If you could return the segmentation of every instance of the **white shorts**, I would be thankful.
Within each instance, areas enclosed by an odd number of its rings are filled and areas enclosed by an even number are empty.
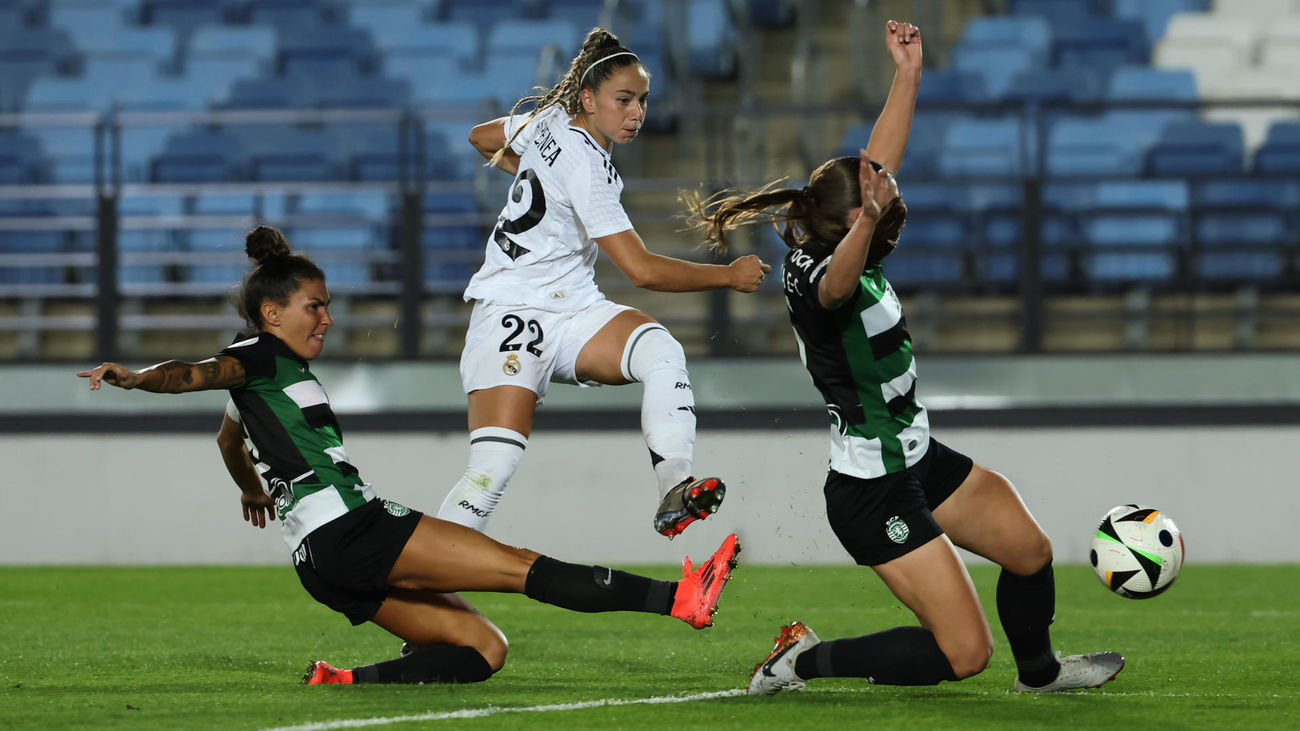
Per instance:
[[[472,313],[460,362],[463,389],[466,393],[502,385],[513,385],[533,390],[540,404],[550,381],[596,387],[597,382],[580,382],[576,376],[576,361],[582,349],[598,331],[617,315],[632,308],[602,299],[584,309],[572,312],[556,312],[533,309],[525,306],[476,303]]]

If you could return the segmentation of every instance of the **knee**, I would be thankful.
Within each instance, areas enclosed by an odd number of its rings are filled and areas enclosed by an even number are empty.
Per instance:
[[[1039,572],[1053,559],[1053,551],[1050,539],[1039,529],[1033,533],[1027,541],[1025,546],[1017,552],[1013,560],[1004,563],[1002,567],[1019,576],[1030,576]]]
[[[509,650],[508,641],[504,635],[498,631],[490,635],[479,639],[473,646],[487,662],[493,673],[499,671],[505,664]]]
[[[944,651],[947,657],[954,673],[959,680],[979,674],[987,667],[992,655],[993,649],[991,637],[987,637],[980,641],[973,641],[951,651]]]

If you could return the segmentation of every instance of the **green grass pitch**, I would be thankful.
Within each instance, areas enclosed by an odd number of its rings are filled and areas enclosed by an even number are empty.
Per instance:
[[[987,566],[971,567],[998,641],[990,668],[972,679],[922,688],[872,686],[861,680],[813,680],[806,691],[756,699],[735,693],[767,651],[781,622],[802,618],[824,638],[856,635],[914,621],[870,571],[851,567],[747,567],[742,562],[724,596],[715,627],[698,632],[671,618],[634,614],[578,615],[512,595],[476,594],[470,598],[510,636],[513,651],[506,667],[488,682],[475,685],[308,687],[297,684],[308,661],[321,658],[345,667],[395,656],[399,642],[373,625],[356,628],[309,598],[289,568],[2,568],[0,578],[0,729],[25,729],[504,728],[550,729],[669,728],[746,729],[872,727],[882,729],[1135,728],[1300,729],[1300,566],[1188,566],[1168,594],[1143,602],[1109,595],[1085,566],[1059,566],[1055,647],[1066,653],[1111,649],[1125,653],[1129,664],[1117,679],[1101,689],[1046,696],[1011,694],[1014,668],[992,605],[997,571]],[[718,694],[684,702],[632,702],[652,697]],[[665,579],[674,575],[670,567],[627,567]]]

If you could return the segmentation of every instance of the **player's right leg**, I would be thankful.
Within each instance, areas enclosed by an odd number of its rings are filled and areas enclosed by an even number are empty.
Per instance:
[[[585,612],[636,611],[668,615],[680,618],[698,629],[707,626],[739,549],[734,535],[729,537],[707,563],[678,581],[664,581],[604,567],[563,562],[526,549],[510,547],[464,526],[424,516],[407,542],[388,576],[388,586],[411,590],[426,590],[438,592],[485,591],[523,593],[533,599],[572,610]]]

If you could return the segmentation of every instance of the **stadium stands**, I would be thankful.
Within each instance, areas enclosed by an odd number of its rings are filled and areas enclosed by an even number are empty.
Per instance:
[[[798,3],[652,0],[34,0],[0,4],[0,112],[21,113],[0,125],[0,186],[83,186],[44,201],[40,189],[0,197],[0,297],[91,284],[95,269],[75,257],[95,250],[96,197],[116,185],[121,292],[142,297],[216,292],[243,272],[238,233],[254,222],[287,216],[296,243],[329,253],[331,280],[352,291],[389,291],[400,247],[418,245],[428,292],[455,296],[475,266],[500,201],[466,136],[472,124],[504,111],[534,83],[549,85],[564,71],[588,27],[607,21],[635,49],[653,76],[647,138],[619,162],[670,170],[652,143],[655,132],[680,132],[694,100],[743,83],[747,32],[789,39],[803,10]],[[1296,284],[1296,180],[1300,169],[1300,9],[1288,0],[1080,0],[1008,0],[1005,15],[970,17],[947,48],[941,33],[927,34],[927,60],[946,63],[927,69],[901,180],[913,214],[889,273],[902,292],[1017,292],[1025,241],[1041,243],[1041,278],[1048,292],[1111,292],[1128,287],[1254,287],[1276,291]],[[846,124],[843,136],[804,145],[851,155],[870,138],[870,111]],[[719,124],[701,146],[725,161],[733,155],[730,124]],[[413,238],[402,236],[402,195],[410,193],[423,215]],[[1233,195],[1205,183],[1210,175],[1237,180]],[[763,48],[780,60],[793,52],[777,43]],[[814,134],[795,123],[789,135]]]

